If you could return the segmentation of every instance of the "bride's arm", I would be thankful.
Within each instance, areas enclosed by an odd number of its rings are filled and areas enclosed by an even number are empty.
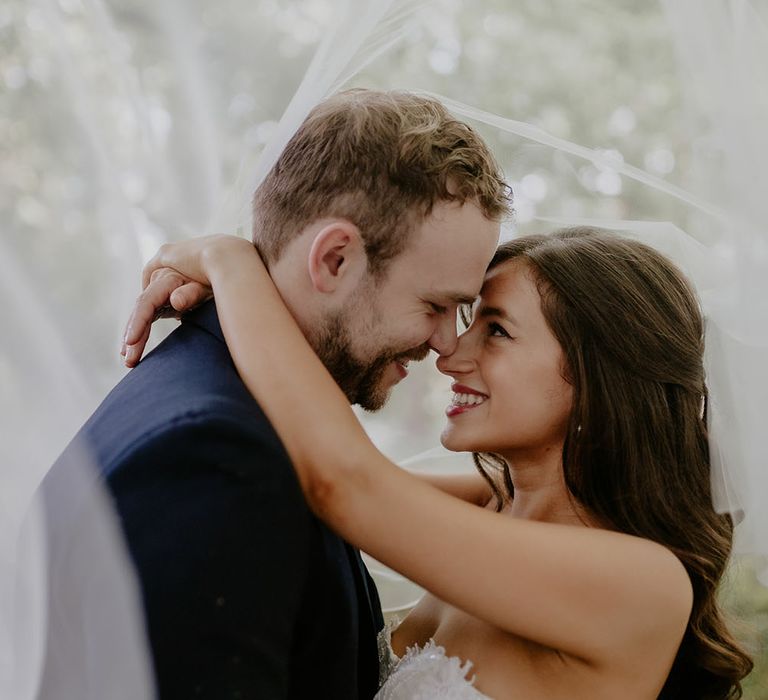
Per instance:
[[[457,474],[427,474],[408,472],[413,476],[425,483],[445,493],[478,506],[486,506],[493,496],[491,489],[486,481],[479,473]]]
[[[227,241],[220,244],[192,243],[164,248],[148,268],[169,267],[214,289],[222,329],[242,379],[263,408],[290,455],[310,507],[341,536],[452,605],[512,633],[597,664],[623,654],[621,642],[643,638],[667,643],[671,631],[682,634],[689,610],[690,590],[684,568],[670,552],[655,543],[608,531],[512,519],[455,499],[395,466],[369,440],[344,396],[302,335],[252,247]]]
[[[177,272],[168,268],[157,268],[147,280],[147,286],[131,320],[136,329],[135,336],[131,338],[130,349],[124,341],[120,350],[128,367],[134,367],[140,360],[149,337],[152,323],[156,318],[172,315],[179,316],[211,298],[211,290],[209,286],[186,279]],[[487,481],[477,472],[453,474],[409,472],[415,477],[450,495],[479,506],[486,506],[492,498],[492,491]]]

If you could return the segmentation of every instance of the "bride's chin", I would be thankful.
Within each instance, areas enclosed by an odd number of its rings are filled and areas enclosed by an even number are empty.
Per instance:
[[[474,449],[471,442],[460,435],[457,435],[455,430],[453,430],[451,426],[447,426],[441,435],[440,440],[443,447],[448,450],[454,452],[466,452],[473,451]]]

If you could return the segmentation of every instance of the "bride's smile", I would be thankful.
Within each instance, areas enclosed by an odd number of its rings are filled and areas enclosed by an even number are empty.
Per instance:
[[[450,418],[454,417],[474,408],[484,403],[490,398],[488,395],[466,386],[458,383],[454,383],[451,388],[453,392],[453,396],[450,404],[446,410],[446,415]]]

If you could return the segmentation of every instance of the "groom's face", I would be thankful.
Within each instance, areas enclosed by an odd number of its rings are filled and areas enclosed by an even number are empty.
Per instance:
[[[377,280],[369,276],[360,286],[341,312],[328,319],[313,343],[321,358],[351,402],[371,411],[379,410],[386,402],[393,387],[407,376],[407,362],[423,360],[431,349],[444,356],[455,351],[457,340],[456,318],[458,305],[472,302],[480,290],[486,269],[498,242],[499,224],[485,218],[480,209],[473,203],[438,202],[422,224],[413,231],[405,251],[389,263],[383,278]]]

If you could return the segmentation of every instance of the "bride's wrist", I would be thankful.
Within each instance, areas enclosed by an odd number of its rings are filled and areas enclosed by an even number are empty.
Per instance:
[[[221,238],[204,249],[202,255],[202,267],[211,286],[215,286],[216,281],[231,275],[234,271],[248,264],[252,264],[249,258],[257,254],[252,244],[244,239],[233,236],[222,236]]]

